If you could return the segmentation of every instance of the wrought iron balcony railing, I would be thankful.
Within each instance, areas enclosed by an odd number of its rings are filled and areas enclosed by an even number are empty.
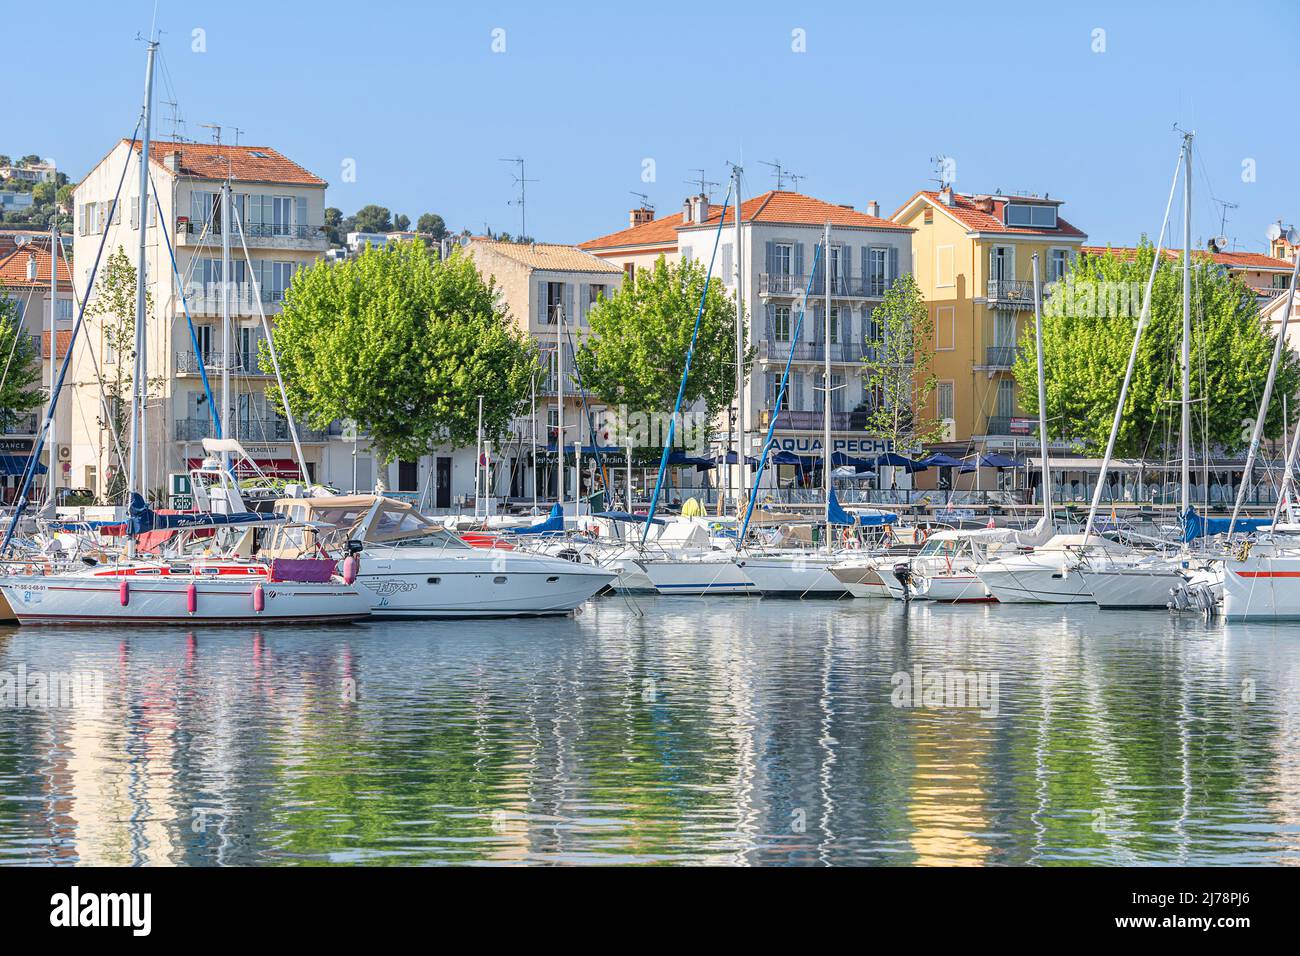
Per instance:
[[[1017,308],[1033,308],[1033,281],[1023,280],[990,279],[987,284],[987,298],[990,303]]]

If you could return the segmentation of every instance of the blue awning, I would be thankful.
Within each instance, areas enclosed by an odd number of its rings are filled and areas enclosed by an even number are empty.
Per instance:
[[[548,535],[564,533],[564,513],[560,504],[556,503],[546,519],[541,522],[525,528],[513,529],[513,533],[517,535],[529,535],[533,534]]]
[[[29,461],[29,456],[23,456],[7,454],[0,454],[0,475],[9,476],[20,476],[24,474]],[[47,473],[47,467],[37,461],[34,474],[40,475]]]
[[[903,467],[908,473],[926,469],[927,465],[921,462],[915,461],[895,452],[886,452],[875,457],[874,461],[877,465],[897,467]]]
[[[926,466],[943,467],[961,467],[964,463],[962,460],[943,453],[935,453],[926,458],[921,459],[919,463]]]

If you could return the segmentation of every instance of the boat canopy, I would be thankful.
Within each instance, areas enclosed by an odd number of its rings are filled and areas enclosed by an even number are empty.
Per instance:
[[[616,522],[620,522],[644,524],[646,520],[646,514],[639,515],[633,514],[623,511],[605,511],[593,513],[592,517]],[[664,525],[668,522],[659,518],[654,518],[651,523],[657,525]]]
[[[840,504],[833,488],[829,498],[827,511],[829,523],[833,525],[844,525],[868,527],[872,526],[877,527],[894,523],[899,518],[896,513],[876,509],[850,514]]]
[[[453,533],[420,512],[409,502],[371,494],[355,495],[331,495],[302,498],[281,499],[274,504],[276,513],[298,522],[316,525],[326,525],[346,530],[348,538],[370,544],[398,543],[404,542],[446,547],[468,547]]]
[[[540,522],[524,528],[512,529],[508,532],[517,535],[555,535],[564,533],[564,513],[561,505],[557,502],[553,507],[547,518]]]
[[[1182,516],[1183,532],[1182,541],[1190,542],[1198,538],[1226,534],[1231,523],[1230,518],[1213,518],[1199,515],[1194,508],[1189,508]],[[1235,528],[1244,532],[1257,530],[1272,524],[1272,516],[1265,518],[1254,518],[1238,517]]]
[[[249,512],[233,513],[192,512],[163,514],[154,511],[138,493],[131,493],[128,508],[127,533],[136,536],[156,531],[180,530],[261,524],[285,521],[286,515]]]

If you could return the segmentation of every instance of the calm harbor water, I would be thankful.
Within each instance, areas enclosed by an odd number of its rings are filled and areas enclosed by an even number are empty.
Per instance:
[[[971,864],[1300,863],[1300,626],[1231,626],[1163,613],[1117,614],[1084,607],[954,607],[875,601],[804,602],[605,597],[574,618],[522,621],[376,623],[334,628],[117,631],[0,628],[0,681],[26,677],[28,698],[0,706],[0,864],[412,864],[459,863]],[[929,706],[894,706],[919,664],[922,674],[969,675],[997,695],[978,708],[949,696]],[[75,707],[33,697],[33,677],[85,672],[100,680]]]

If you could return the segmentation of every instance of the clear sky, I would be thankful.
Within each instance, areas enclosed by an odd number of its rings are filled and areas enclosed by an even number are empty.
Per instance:
[[[944,2],[744,3],[454,3],[336,0],[198,3],[157,0],[157,26],[163,31],[157,135],[169,134],[174,99],[191,138],[209,140],[208,122],[242,128],[241,143],[272,145],[330,182],[326,201],[349,214],[371,201],[412,217],[438,211],[452,228],[520,230],[509,156],[528,161],[528,232],[540,240],[575,242],[624,227],[636,192],[647,193],[662,213],[679,207],[695,169],[724,182],[728,160],[742,163],[749,196],[773,186],[771,159],[800,175],[800,191],[860,208],[876,198],[887,215],[934,176],[931,156],[952,157],[959,191],[1047,192],[1066,201],[1061,212],[1099,243],[1129,244],[1158,228],[1178,147],[1175,122],[1198,132],[1193,231],[1198,242],[1219,232],[1219,198],[1236,204],[1224,231],[1240,248],[1261,251],[1269,221],[1300,221],[1300,128],[1294,103],[1300,90],[1300,4],[1232,2],[948,3]],[[142,92],[144,48],[155,0],[65,3],[57,14],[25,16],[24,42],[5,44],[9,94],[0,121],[0,153],[49,155],[76,180],[135,124]],[[344,181],[345,161],[355,160],[356,182]],[[642,180],[651,159],[654,182]]]

